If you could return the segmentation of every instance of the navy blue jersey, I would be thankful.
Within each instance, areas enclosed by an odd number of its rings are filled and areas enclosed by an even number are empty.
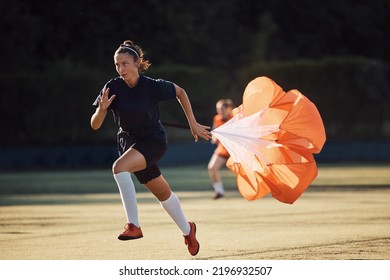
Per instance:
[[[165,100],[174,99],[176,95],[174,84],[171,82],[159,79],[158,80],[147,77],[141,74],[139,80],[135,87],[131,88],[127,85],[123,79],[119,77],[113,79],[106,83],[105,87],[110,88],[109,97],[116,95],[109,108],[113,114],[115,123],[124,131],[141,136],[163,135],[165,140],[165,133],[160,121],[159,103]],[[103,88],[92,106],[98,107],[98,99],[102,97]]]

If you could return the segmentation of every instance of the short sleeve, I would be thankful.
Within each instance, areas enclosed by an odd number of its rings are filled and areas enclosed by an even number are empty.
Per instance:
[[[160,100],[162,101],[176,98],[176,92],[174,84],[172,82],[161,79],[157,79],[156,81],[158,89],[159,95]]]

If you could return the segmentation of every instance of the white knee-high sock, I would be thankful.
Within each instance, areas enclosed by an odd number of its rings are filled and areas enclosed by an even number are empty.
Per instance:
[[[119,189],[122,202],[123,206],[125,210],[128,223],[132,223],[139,227],[138,215],[137,200],[136,196],[135,187],[129,172],[121,172],[113,175]]]
[[[174,221],[183,233],[183,235],[188,235],[190,232],[190,227],[188,221],[184,215],[183,211],[182,210],[180,202],[177,196],[176,196],[172,191],[170,196],[167,200],[163,201],[160,201],[160,203],[165,210],[170,216]]]

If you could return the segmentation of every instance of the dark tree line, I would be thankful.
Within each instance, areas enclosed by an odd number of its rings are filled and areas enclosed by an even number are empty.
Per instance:
[[[94,66],[105,66],[112,61],[110,55],[122,40],[130,38],[141,44],[147,50],[152,61],[157,64],[172,63],[199,66],[224,67],[253,62],[254,58],[268,61],[297,58],[316,58],[332,55],[356,55],[389,61],[390,41],[388,37],[390,3],[385,0],[364,1],[360,0],[323,1],[313,0],[297,0],[293,1],[277,0],[213,0],[186,1],[178,0],[163,1],[155,0],[133,1],[129,0],[113,1],[95,1],[91,0],[63,1],[25,0],[18,1],[1,0],[1,9],[4,15],[1,19],[2,45],[2,57],[10,68],[13,64],[10,56],[15,55],[23,60],[28,58],[42,67],[48,62],[66,57]]]

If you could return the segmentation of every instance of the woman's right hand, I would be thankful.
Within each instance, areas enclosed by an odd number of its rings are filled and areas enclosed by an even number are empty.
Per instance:
[[[109,98],[108,99],[109,93],[109,88],[105,88],[104,87],[102,96],[98,101],[98,107],[93,115],[92,115],[90,123],[92,128],[96,130],[100,128],[106,116],[107,112],[107,110],[111,104],[115,97],[115,95],[113,95]]]
[[[108,99],[110,89],[105,87],[103,90],[103,94],[101,98],[99,99],[98,104],[100,110],[107,110],[111,104],[115,97],[115,95],[113,95],[109,98]]]

